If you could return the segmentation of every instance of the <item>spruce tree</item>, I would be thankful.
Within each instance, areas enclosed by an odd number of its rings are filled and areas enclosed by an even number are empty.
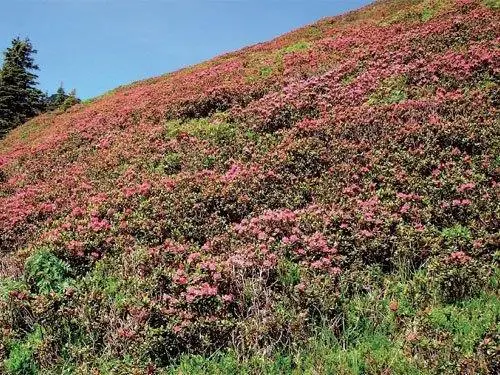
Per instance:
[[[47,97],[46,104],[46,110],[48,111],[59,110],[64,112],[69,108],[81,102],[81,100],[77,97],[75,88],[68,93],[66,93],[62,84],[62,82],[56,93],[52,95]]]
[[[56,93],[48,97],[46,105],[46,109],[49,110],[54,110],[59,108],[64,103],[68,96],[66,93],[62,83],[61,83],[60,87],[57,89]]]
[[[28,38],[22,41],[19,37],[12,40],[11,46],[4,53],[4,58],[3,65],[0,71],[0,138],[10,130],[42,111],[44,106],[44,95],[36,86],[38,76],[33,72],[39,69],[34,60],[33,55],[37,52]]]
[[[54,106],[55,104],[56,108],[62,105],[66,99],[67,97],[67,95],[64,89],[62,83],[61,85],[58,89],[55,95],[54,102]]]

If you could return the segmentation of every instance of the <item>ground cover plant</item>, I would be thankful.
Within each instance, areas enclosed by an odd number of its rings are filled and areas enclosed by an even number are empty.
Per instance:
[[[13,130],[0,144],[0,355],[4,374],[176,374],[183,373],[410,374],[495,374],[500,370],[499,223],[500,124],[499,119],[500,27],[497,1],[461,0],[387,0],[292,32],[270,42],[253,46],[168,75],[121,87],[108,94],[57,113],[44,114]]]

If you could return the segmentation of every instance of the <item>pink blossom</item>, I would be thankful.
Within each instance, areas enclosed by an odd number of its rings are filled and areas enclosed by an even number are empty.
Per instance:
[[[189,254],[189,255],[187,259],[187,263],[190,264],[196,261],[201,257],[201,253],[197,252]]]
[[[406,203],[401,207],[400,212],[401,213],[403,214],[408,212],[410,208],[410,205],[407,203]]]
[[[111,226],[109,222],[105,219],[100,220],[96,217],[91,217],[90,221],[89,226],[94,232],[98,232],[103,231],[110,229]]]
[[[374,236],[373,232],[364,229],[360,231],[360,234],[364,236],[365,237],[370,238]]]
[[[450,262],[458,264],[465,264],[471,261],[472,258],[462,251],[458,251],[451,253],[449,257],[448,258]]]
[[[459,186],[457,189],[458,192],[463,192],[473,190],[476,186],[476,184],[472,182],[468,183],[465,183]]]

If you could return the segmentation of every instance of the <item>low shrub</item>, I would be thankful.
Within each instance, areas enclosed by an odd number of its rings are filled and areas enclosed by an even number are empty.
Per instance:
[[[26,260],[24,274],[26,283],[30,286],[33,292],[41,294],[47,294],[52,292],[59,293],[63,292],[65,288],[69,286],[71,281],[71,269],[67,263],[60,259],[52,252],[47,248],[38,249],[38,250]]]
[[[489,281],[490,273],[489,267],[481,262],[471,257],[462,251],[455,251],[445,257],[436,257],[430,262],[429,267],[430,281],[439,291],[440,297],[446,302],[453,302],[476,296],[483,290]]]

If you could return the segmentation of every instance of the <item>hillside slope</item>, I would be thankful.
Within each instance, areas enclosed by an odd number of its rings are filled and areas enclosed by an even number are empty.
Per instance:
[[[499,111],[500,37],[500,3],[495,0],[387,0],[292,32],[270,42],[250,47],[168,75],[128,85],[62,113],[54,112],[37,117],[10,133],[0,144],[0,356],[6,373],[185,373],[292,373],[495,373],[499,368],[498,356],[500,303],[498,299],[500,131]]]

